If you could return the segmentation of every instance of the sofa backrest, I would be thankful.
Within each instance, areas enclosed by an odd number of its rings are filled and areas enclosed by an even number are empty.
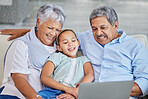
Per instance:
[[[143,34],[137,34],[135,35],[129,35],[133,37],[134,37],[139,40],[144,44],[147,49],[148,49],[148,40],[147,35]]]

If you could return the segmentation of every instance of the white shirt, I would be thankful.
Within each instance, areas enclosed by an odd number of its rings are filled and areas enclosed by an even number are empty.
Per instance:
[[[9,49],[7,53],[7,56],[5,60],[4,79],[3,77],[3,79],[2,86],[6,86],[5,87],[1,94],[10,95],[18,96],[18,97],[22,99],[26,99],[18,90],[15,86],[13,81],[11,77],[11,73],[18,73],[27,74],[28,76],[28,81],[33,88],[34,88],[37,93],[39,91],[44,88],[43,87],[40,81],[40,71],[33,68],[32,67],[32,66],[29,59],[28,51],[28,47],[23,41],[19,40],[18,40],[14,42]],[[55,52],[56,48],[54,47],[50,47],[45,45],[45,49],[49,51],[51,53]]]

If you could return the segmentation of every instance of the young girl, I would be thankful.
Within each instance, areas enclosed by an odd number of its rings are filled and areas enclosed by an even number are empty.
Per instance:
[[[55,53],[48,58],[42,70],[41,77],[41,82],[47,86],[44,90],[39,91],[38,93],[42,98],[49,99],[62,98],[66,97],[66,94],[68,94],[76,98],[77,98],[78,92],[78,85],[81,83],[93,82],[94,76],[93,69],[90,62],[85,56],[77,57],[77,53],[79,45],[79,42],[73,30],[67,29],[65,30],[63,30],[59,35],[57,39],[57,50],[60,52],[56,53]],[[60,95],[61,94],[63,95]]]

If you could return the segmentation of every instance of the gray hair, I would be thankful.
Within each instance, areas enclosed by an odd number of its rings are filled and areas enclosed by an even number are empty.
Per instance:
[[[52,19],[54,20],[52,21],[57,21],[61,22],[62,26],[63,26],[65,19],[65,15],[64,11],[62,7],[54,4],[47,4],[42,6],[41,6],[37,12],[37,18],[39,18],[39,19],[41,23],[41,24],[51,18]]]
[[[116,21],[118,21],[118,17],[117,14],[113,8],[105,6],[104,6],[94,9],[90,15],[90,22],[91,24],[91,20],[97,17],[105,16],[110,24],[113,26]]]

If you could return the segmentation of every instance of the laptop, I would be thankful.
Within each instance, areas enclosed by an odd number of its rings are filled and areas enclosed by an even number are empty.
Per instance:
[[[129,99],[131,91],[134,81],[133,80],[131,81],[124,81],[108,82],[100,82],[88,83],[84,83],[80,84],[79,89],[78,95],[78,99]]]

